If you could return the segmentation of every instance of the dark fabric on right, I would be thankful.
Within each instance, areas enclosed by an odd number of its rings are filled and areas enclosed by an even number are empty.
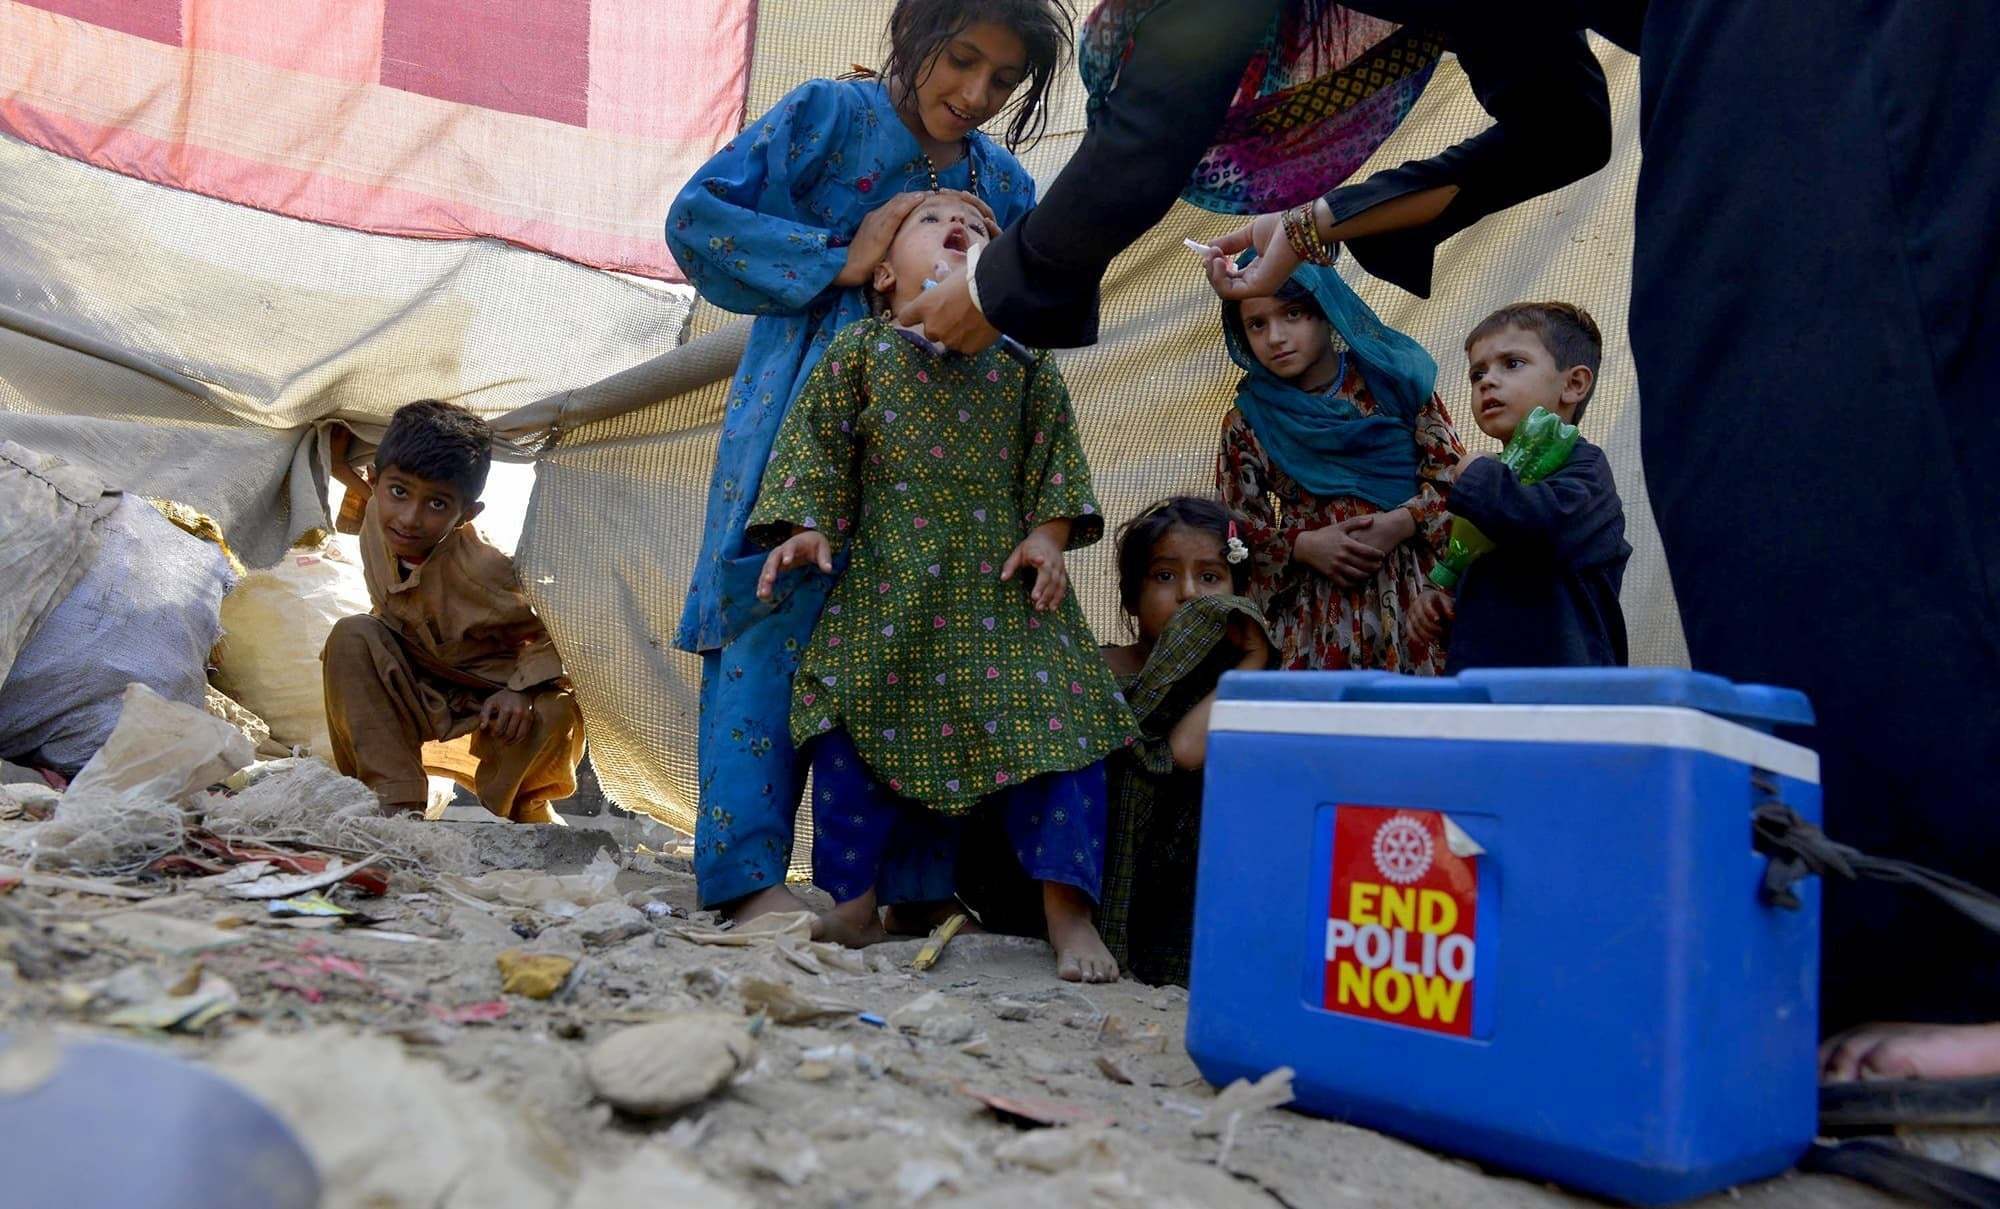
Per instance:
[[[1811,696],[1820,724],[1796,737],[1822,753],[1827,835],[1875,855],[1912,861],[1992,888],[2000,879],[2000,427],[1990,364],[2000,341],[2000,74],[2000,6],[1892,0],[1685,0],[1652,4],[1642,43],[1642,140],[1630,330],[1641,382],[1645,469],[1696,668],[1803,689]],[[1835,884],[1826,887],[1822,1015],[1826,1031],[1871,1019],[1992,1020],[2000,1017],[2000,941],[1904,886]]]
[[[1607,460],[1599,447],[1579,439],[1565,467],[1527,487],[1496,458],[1481,458],[1462,468],[1447,504],[1452,514],[1473,521],[1497,546],[1471,564],[1459,585],[1445,671],[1448,676],[1476,667],[1624,666],[1628,661],[1627,635],[1618,593],[1631,548],[1624,538],[1623,508]]]

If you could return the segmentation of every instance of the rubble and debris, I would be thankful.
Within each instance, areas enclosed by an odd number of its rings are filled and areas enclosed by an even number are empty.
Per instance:
[[[514,948],[497,955],[495,961],[502,977],[501,989],[504,993],[521,995],[531,999],[548,999],[560,991],[577,963],[573,958],[556,954],[530,954]]]
[[[970,1039],[977,1031],[977,1024],[970,1013],[938,992],[931,991],[890,1013],[887,1022],[894,1028],[915,1034],[924,1040],[943,1045],[957,1044]]]
[[[0,1032],[56,1021],[65,1031],[112,1033],[177,1050],[241,1081],[285,1118],[325,1177],[327,1209],[584,1208],[604,1204],[776,1205],[789,1209],[1269,1208],[1272,1204],[1501,1204],[1513,1209],[1577,1209],[1561,1192],[1499,1178],[1351,1127],[1270,1110],[1289,1099],[1283,1072],[1214,1094],[1181,1049],[1186,993],[1122,982],[1085,990],[1059,983],[1043,942],[961,931],[927,971],[911,967],[924,942],[900,940],[858,953],[811,940],[811,913],[771,916],[728,927],[698,909],[688,860],[602,852],[554,870],[483,867],[473,833],[527,831],[498,824],[432,825],[367,815],[363,789],[310,760],[250,764],[229,793],[193,792],[175,846],[134,870],[93,874],[18,861],[0,871]],[[1799,1176],[1746,1192],[1758,1209],[1874,1209],[1880,1202],[1819,1177]],[[282,897],[233,897],[234,889],[289,888],[314,879],[320,888]],[[18,836],[37,824],[0,818],[0,836]]]
[[[832,1017],[851,1017],[859,1010],[850,1004],[806,995],[788,983],[761,978],[749,978],[739,984],[738,988],[747,1012],[760,1012],[779,1024],[800,1024]]]
[[[567,925],[588,945],[607,946],[650,931],[651,926],[642,912],[620,901],[614,900],[593,904]]]
[[[195,794],[250,762],[252,754],[248,740],[233,727],[201,710],[166,700],[141,683],[127,687],[116,727],[63,793],[49,818],[5,837],[4,846],[39,869],[53,867],[89,874],[132,874],[183,845],[187,826],[186,813]]]
[[[585,1063],[592,1090],[615,1108],[635,1116],[657,1116],[671,1113],[706,1099],[728,1083],[750,1060],[756,1045],[738,1019],[712,1013],[688,1013],[668,1021],[625,1029],[592,1048]]]

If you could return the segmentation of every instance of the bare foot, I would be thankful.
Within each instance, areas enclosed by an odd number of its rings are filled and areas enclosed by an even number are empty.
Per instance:
[[[1107,983],[1118,980],[1118,966],[1091,921],[1092,901],[1081,889],[1064,884],[1044,881],[1043,886],[1044,906],[1049,940],[1056,951],[1058,976],[1066,982]]]
[[[811,910],[810,906],[784,885],[780,884],[754,893],[721,906],[717,910],[724,919],[740,924],[763,915],[775,913],[792,913]]]
[[[884,942],[891,938],[884,928],[878,911],[875,891],[872,887],[861,896],[839,904],[815,917],[811,935],[812,940],[830,942],[857,949]]]
[[[1820,1051],[1821,1079],[1828,1083],[1870,1079],[1953,1079],[2000,1075],[2000,1023],[1961,1025],[1890,1023],[1859,1026],[1823,1043]]]

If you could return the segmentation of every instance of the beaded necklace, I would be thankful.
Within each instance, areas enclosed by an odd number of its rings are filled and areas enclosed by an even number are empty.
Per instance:
[[[977,197],[979,193],[979,179],[976,164],[968,141],[964,158],[967,165],[969,177],[968,192]],[[937,167],[928,153],[920,150],[927,171],[930,190],[935,193],[941,190]]]

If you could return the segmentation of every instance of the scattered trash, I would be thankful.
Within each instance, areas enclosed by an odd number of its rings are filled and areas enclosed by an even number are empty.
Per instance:
[[[555,875],[529,870],[501,870],[470,878],[446,877],[440,880],[445,887],[478,903],[495,903],[514,908],[530,908],[564,918],[576,918],[598,903],[619,901],[613,886],[619,867],[616,859],[601,851],[581,874]]]
[[[528,954],[520,950],[511,949],[498,954],[496,962],[502,977],[502,992],[534,999],[548,999],[561,989],[576,964],[573,958],[552,954]]]
[[[508,1006],[502,999],[464,1004],[453,1007],[433,1005],[429,1008],[430,1014],[442,1024],[490,1024],[505,1018],[509,1012]]]
[[[376,797],[366,786],[314,758],[292,758],[256,764],[242,774],[241,790],[231,797],[209,800],[204,821],[209,831],[221,835],[314,849],[354,851],[377,854],[387,863],[430,873],[470,873],[478,868],[470,838],[456,829],[427,826],[420,820],[402,816],[384,817]]]
[[[997,996],[990,1004],[997,1018],[1006,1021],[1026,1021],[1032,1019],[1037,1013],[1038,1009],[1037,1005]]]
[[[186,882],[188,888],[206,890],[219,889],[255,881],[271,873],[276,867],[270,860],[252,860]],[[207,868],[208,864],[182,854],[178,854],[157,862],[151,867],[154,872],[178,872],[177,865]]]
[[[211,834],[196,833],[189,837],[193,844],[223,862],[263,862],[293,875],[315,875],[325,872],[333,861],[324,856],[286,852],[261,846],[235,844]],[[350,867],[344,880],[366,896],[380,896],[388,891],[389,879],[385,870],[374,867],[374,862],[381,858],[379,854]]]
[[[0,866],[0,875],[19,885],[37,889],[67,891],[130,900],[147,900],[157,897],[159,892],[120,885],[99,879],[63,876]]]
[[[671,918],[686,918],[686,912],[670,904],[655,900],[642,903],[640,909],[647,919],[655,921]]]
[[[1074,1125],[1113,1125],[1116,1119],[1079,1104],[1031,1097],[1013,1097],[988,1092],[962,1085],[959,1090],[992,1110],[1000,1119],[1021,1127],[1048,1127]]]
[[[880,1029],[886,1028],[888,1023],[884,1017],[872,1012],[862,1012],[857,1014],[856,1020],[860,1023],[872,1027]]]
[[[619,901],[614,900],[596,903],[588,908],[568,924],[586,944],[606,946],[650,931],[650,925],[642,912]]]
[[[266,903],[267,912],[273,917],[328,917],[338,919],[360,916],[356,910],[337,903],[320,893],[315,892],[292,898],[271,900]]]
[[[1225,1087],[1204,1115],[1191,1128],[1196,1137],[1220,1137],[1221,1143],[1215,1162],[1218,1167],[1224,1166],[1233,1146],[1239,1125],[1246,1117],[1285,1105],[1292,1101],[1294,1071],[1288,1067],[1279,1067],[1253,1083],[1241,1077]]]
[[[249,938],[246,934],[172,916],[141,911],[132,911],[101,917],[90,922],[92,928],[119,942],[170,956],[185,956],[242,943]]]
[[[830,1017],[851,1016],[858,1010],[851,1005],[807,996],[789,984],[760,978],[750,978],[743,981],[738,988],[747,1012],[762,1012],[770,1019],[780,1024],[799,1024]]]
[[[928,971],[936,964],[950,940],[971,920],[968,914],[961,912],[956,912],[934,929],[911,962],[911,968],[919,972]]]
[[[102,1023],[115,1027],[148,1030],[195,1032],[234,1009],[239,1000],[235,988],[225,979],[212,973],[198,972],[191,988],[170,988],[167,994],[155,999],[118,1010],[102,1018]]]
[[[701,1011],[677,1016],[671,1020],[625,1029],[593,1047],[586,1059],[586,1074],[595,1094],[620,1110],[635,1116],[664,1115],[701,1101],[719,1090],[748,1063],[756,1044],[737,1018]]]
[[[732,947],[744,947],[773,942],[780,937],[790,937],[802,941],[810,938],[813,913],[803,911],[792,913],[770,913],[733,928],[721,930],[696,925],[675,929],[672,934],[692,943]]]
[[[901,1031],[914,1033],[925,1040],[940,1044],[957,1044],[970,1039],[977,1031],[977,1024],[972,1016],[938,992],[932,991],[890,1013],[888,1023]]]
[[[230,897],[251,900],[286,899],[347,881],[355,874],[374,865],[381,858],[371,856],[355,863],[332,861],[319,871],[267,877],[246,883],[230,885],[224,890]]]
[[[56,866],[84,873],[121,874],[136,872],[183,845],[186,826],[184,808],[197,792],[251,761],[250,742],[235,728],[204,711],[164,699],[143,684],[133,683],[125,690],[117,727],[62,795],[50,817],[8,836],[4,845],[39,866]]]
[[[1095,1057],[1095,1064],[1099,1071],[1115,1083],[1128,1086],[1133,1085],[1135,1081],[1119,1062],[1109,1055],[1100,1054]]]

